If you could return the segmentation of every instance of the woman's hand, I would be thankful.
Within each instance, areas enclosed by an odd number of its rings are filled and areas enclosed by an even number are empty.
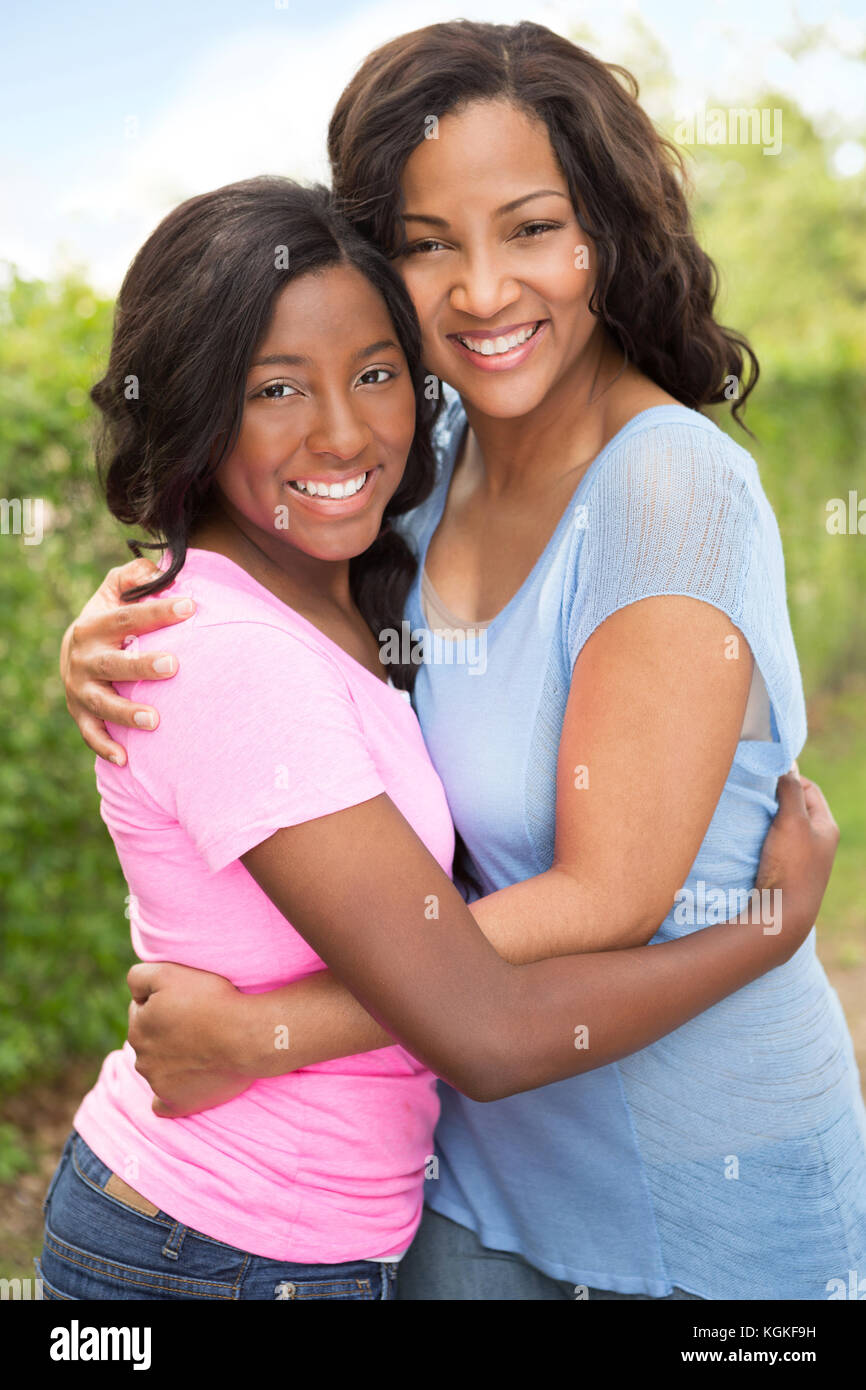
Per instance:
[[[192,600],[175,597],[124,603],[122,593],[154,578],[159,571],[152,561],[142,557],[111,571],[63,637],[60,658],[60,671],[65,687],[67,706],[86,744],[101,756],[122,766],[126,761],[126,751],[109,737],[104,723],[106,719],[123,726],[154,730],[158,723],[157,710],[119,697],[111,682],[170,679],[178,670],[178,659],[169,653],[150,653],[142,657],[131,656],[123,650],[124,639],[185,621],[196,608]]]
[[[780,915],[773,907],[763,929],[768,934],[782,933],[785,938],[786,958],[802,944],[815,922],[829,879],[840,834],[826,799],[817,784],[801,776],[795,764],[794,768],[778,780],[777,793],[779,808],[765,839],[755,884],[756,889],[779,892]]]
[[[133,998],[129,1008],[128,1039],[136,1054],[136,1069],[144,1076],[154,1093],[152,1108],[156,1115],[175,1118],[219,1106],[247,1089],[254,1079],[232,1066],[227,1044],[232,1034],[229,1019],[241,1016],[236,1004],[245,997],[227,979],[209,972],[169,963],[143,963],[132,966],[126,978]]]

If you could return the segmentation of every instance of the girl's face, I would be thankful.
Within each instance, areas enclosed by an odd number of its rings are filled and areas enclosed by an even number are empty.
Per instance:
[[[268,554],[278,559],[285,544],[323,561],[347,560],[372,545],[380,529],[384,509],[400,483],[415,430],[415,397],[409,369],[384,300],[355,267],[339,265],[292,281],[277,297],[270,327],[256,349],[246,383],[246,397],[239,438],[216,474],[216,484],[237,524]]]
[[[543,124],[502,99],[475,102],[440,119],[437,139],[425,139],[408,158],[401,182],[407,250],[396,261],[414,302],[424,336],[424,366],[451,385],[478,410],[495,417],[510,418],[528,414],[567,376],[601,322],[588,311],[595,278],[594,247],[578,224],[565,179]]]

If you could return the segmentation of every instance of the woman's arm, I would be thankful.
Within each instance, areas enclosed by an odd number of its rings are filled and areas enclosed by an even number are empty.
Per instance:
[[[243,857],[248,867],[274,902],[386,1030],[384,1041],[396,1040],[473,1099],[490,1100],[599,1067],[642,1048],[791,956],[810,929],[828,877],[839,834],[819,790],[792,774],[779,781],[780,814],[766,844],[761,873],[767,886],[778,886],[780,857],[807,866],[808,882],[795,888],[802,899],[794,904],[782,879],[786,921],[778,934],[749,921],[712,926],[676,942],[544,961],[517,968],[501,959],[474,926],[459,894],[386,797],[278,833]],[[250,1056],[266,1057],[285,1018],[274,1006],[274,995],[237,995]],[[302,1013],[295,1016],[288,1050],[307,1048]],[[318,867],[335,854],[342,845],[344,873],[322,876]],[[206,1104],[174,1107],[170,1097],[154,1107],[160,1114],[182,1114]],[[439,898],[439,920],[430,921],[423,910],[431,892]],[[239,1069],[235,1086],[205,1103],[217,1104],[246,1085]],[[315,1030],[325,992],[306,1016]],[[348,1029],[367,1026],[360,1014],[346,1015]],[[381,1046],[382,1039],[369,1034],[362,1046]],[[359,882],[372,882],[377,890],[359,894]],[[285,1053],[269,1075],[286,1070]],[[209,975],[219,991],[233,988]],[[158,997],[158,991],[141,1010],[143,1017]]]
[[[751,922],[729,923],[660,945],[565,957],[515,967],[502,959],[479,931],[455,887],[386,796],[304,824],[280,830],[242,857],[246,867],[278,908],[381,1025],[433,1071],[475,1100],[492,1100],[597,1068],[643,1048],[788,958],[804,940],[814,918],[835,848],[834,827],[815,827],[807,812],[798,778],[792,778],[789,794],[798,800],[797,831],[805,854],[816,836],[821,843],[819,885],[803,921],[787,920],[776,935]],[[439,918],[431,921],[424,909],[432,894],[438,900]],[[322,865],[340,864],[340,873],[322,873]]]
[[[126,750],[110,737],[103,722],[107,719],[121,726],[153,730],[159,723],[157,709],[124,699],[115,692],[112,682],[170,679],[178,670],[178,659],[169,652],[151,653],[138,659],[123,651],[123,642],[130,636],[153,631],[185,621],[196,608],[191,598],[158,598],[131,604],[123,602],[122,593],[156,577],[159,568],[144,557],[110,570],[94,595],[87,601],[78,619],[65,631],[60,652],[60,672],[65,688],[67,707],[84,740],[98,755],[122,766],[126,761]]]

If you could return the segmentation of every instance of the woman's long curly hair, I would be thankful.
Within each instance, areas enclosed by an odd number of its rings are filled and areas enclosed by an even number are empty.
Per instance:
[[[192,528],[209,503],[215,473],[238,439],[244,405],[246,380],[256,347],[268,329],[277,295],[296,278],[347,263],[357,269],[382,296],[404,352],[415,390],[416,431],[402,481],[385,509],[382,530],[370,549],[350,561],[350,584],[358,607],[374,634],[399,626],[417,561],[402,536],[388,523],[424,500],[432,486],[435,468],[430,434],[437,407],[427,396],[421,357],[421,337],[414,309],[403,283],[388,260],[337,212],[328,189],[303,187],[285,178],[260,177],[228,185],[184,202],[163,220],[135,257],[119,292],[108,368],[90,394],[103,416],[96,458],[110,511],[123,523],[144,528],[156,542],[128,541],[136,555],[142,547],[170,549],[171,563],[159,576],[124,593],[127,602],[152,594],[167,586],[182,568]],[[410,665],[390,668],[395,684],[409,689],[414,669]]]
[[[335,191],[343,211],[362,232],[392,256],[401,246],[400,179],[408,156],[424,139],[431,120],[477,100],[505,99],[544,123],[567,183],[579,222],[597,248],[597,279],[590,306],[630,360],[659,386],[691,409],[729,400],[736,421],[758,378],[757,358],[743,336],[718,324],[713,315],[718,285],[716,267],[695,239],[685,191],[687,180],[681,151],[658,133],[638,102],[638,85],[632,75],[618,65],[608,64],[546,28],[530,22],[502,25],[463,20],[432,25],[399,37],[370,54],[342,94],[330,122],[328,147]]]

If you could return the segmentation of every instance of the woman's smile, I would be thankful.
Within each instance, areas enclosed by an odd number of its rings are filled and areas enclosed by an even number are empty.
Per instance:
[[[459,354],[481,371],[492,372],[506,371],[522,365],[536,349],[544,338],[550,323],[550,319],[542,319],[518,326],[511,326],[491,331],[474,330],[467,332],[446,334],[448,340]]]

